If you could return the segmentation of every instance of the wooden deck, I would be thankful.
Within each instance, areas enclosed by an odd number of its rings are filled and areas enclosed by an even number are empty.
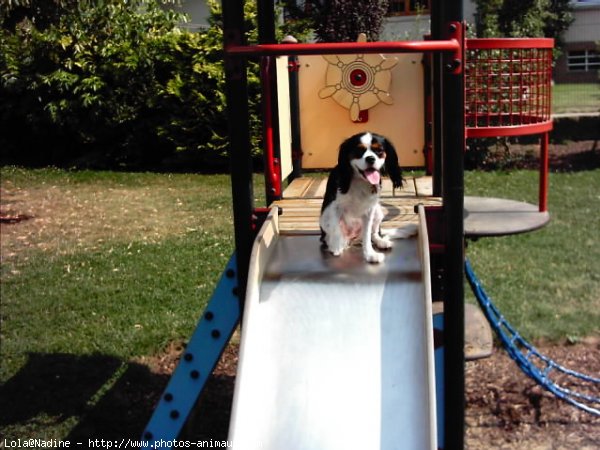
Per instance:
[[[474,238],[515,234],[533,231],[543,227],[550,221],[550,214],[546,211],[540,212],[537,205],[505,199],[474,197],[466,196],[465,201],[465,216],[464,224],[465,236]],[[281,208],[280,229],[283,234],[314,234],[320,232],[319,223],[320,210],[326,187],[326,178],[303,177],[295,180],[284,190],[283,199],[274,203]],[[414,210],[415,205],[420,204],[426,206],[443,204],[441,198],[432,196],[432,178],[427,176],[406,179],[402,189],[393,190],[389,179],[383,179],[381,202],[386,214],[382,227],[386,229],[400,228],[411,223],[417,223],[417,216]]]
[[[287,187],[283,194],[283,199],[273,203],[281,209],[281,215],[279,219],[280,230],[282,234],[314,234],[320,232],[319,223],[320,211],[327,181],[325,178],[302,177],[295,180]],[[432,197],[431,177],[406,178],[403,188],[393,191],[391,182],[387,178],[383,180],[381,203],[386,213],[382,227],[388,229],[399,228],[418,221],[414,208],[416,204],[433,205],[441,205],[441,199]]]

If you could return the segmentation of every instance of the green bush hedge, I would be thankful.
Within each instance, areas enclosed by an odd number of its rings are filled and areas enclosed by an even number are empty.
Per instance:
[[[217,2],[211,0],[212,23],[209,31],[198,33],[183,31],[177,26],[185,19],[152,0],[61,1],[44,0],[53,8],[52,13],[41,17],[40,9],[30,8],[2,11],[2,26],[0,38],[0,142],[2,161],[22,164],[134,169],[155,168],[185,153],[188,159],[206,163],[220,161],[227,149],[221,30]],[[252,121],[254,130],[259,127],[255,104],[258,96],[258,78],[251,74],[249,81],[254,107]],[[249,21],[255,16],[255,11],[248,9]]]

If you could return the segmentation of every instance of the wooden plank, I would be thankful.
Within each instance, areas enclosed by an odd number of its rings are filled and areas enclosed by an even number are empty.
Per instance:
[[[414,179],[416,190],[416,195],[420,197],[430,197],[433,195],[432,176],[424,176],[422,177],[418,177]]]
[[[319,206],[321,205],[323,200],[321,199],[297,198],[293,198],[289,199],[285,199],[274,202],[274,204],[283,207],[303,207],[307,205],[311,205],[311,204]]]
[[[391,180],[385,177],[382,182],[382,188],[381,197],[412,197],[416,196],[415,186],[414,182],[413,177],[408,177],[404,179],[403,185],[401,188],[393,190],[393,188]]]
[[[322,179],[314,183],[309,192],[310,195],[316,198],[322,198],[325,196],[327,181],[327,179]]]
[[[283,198],[299,198],[303,196],[303,195],[310,185],[312,179],[308,178],[301,177],[293,180],[283,192]]]
[[[286,199],[273,203],[280,208],[282,213],[279,219],[280,227],[282,232],[302,232],[313,233],[319,231],[319,219],[322,200],[311,198],[299,198],[295,199]],[[428,197],[393,197],[388,198],[382,198],[381,202],[385,215],[382,227],[388,229],[402,227],[409,223],[417,223],[417,215],[414,208],[416,204],[431,205],[440,205],[442,201],[438,198]]]
[[[287,178],[292,172],[293,168],[292,158],[291,131],[291,117],[289,79],[288,56],[280,56],[274,59],[276,64],[277,96],[277,101],[279,106],[277,109],[279,117],[278,123],[279,125],[279,132],[281,175],[283,179]]]
[[[322,178],[303,177],[293,180],[284,192],[282,196],[286,199],[311,198],[323,198],[326,190],[327,178]],[[405,178],[402,188],[397,189],[394,191],[392,187],[392,181],[385,176],[382,181],[382,188],[381,197],[415,197],[418,195],[428,195],[426,194],[418,194],[414,177],[409,177]],[[419,183],[423,184],[423,189],[425,189],[427,181],[422,181]]]

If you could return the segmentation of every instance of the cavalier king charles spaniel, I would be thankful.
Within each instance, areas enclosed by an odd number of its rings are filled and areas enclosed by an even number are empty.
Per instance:
[[[371,132],[365,132],[354,135],[342,143],[339,150],[338,163],[329,176],[320,215],[321,240],[325,249],[338,257],[357,238],[361,238],[364,259],[370,263],[381,263],[384,259],[384,254],[376,251],[373,246],[382,250],[391,248],[392,244],[389,237],[382,235],[380,228],[384,215],[379,200],[381,189],[381,174],[383,170],[390,176],[394,188],[401,187],[403,179],[396,152],[389,140],[382,136]]]

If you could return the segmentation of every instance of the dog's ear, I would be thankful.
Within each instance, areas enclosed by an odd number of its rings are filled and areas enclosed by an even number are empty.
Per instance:
[[[350,187],[351,182],[354,176],[354,172],[350,163],[350,157],[352,150],[352,146],[355,145],[351,137],[343,142],[340,146],[338,154],[337,177],[338,175],[338,186],[342,194],[347,193]]]
[[[402,187],[403,180],[401,168],[399,166],[399,162],[398,158],[397,153],[394,147],[388,139],[384,139],[384,149],[386,153],[385,167],[386,171],[390,177],[394,188]]]

